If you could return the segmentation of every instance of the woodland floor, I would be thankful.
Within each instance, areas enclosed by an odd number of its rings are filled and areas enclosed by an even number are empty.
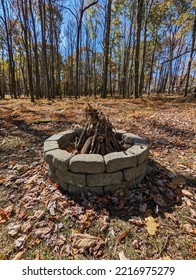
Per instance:
[[[185,101],[178,97],[160,98],[155,98],[134,100],[130,99],[97,99],[83,98],[79,100],[69,99],[50,101],[41,100],[32,105],[28,99],[14,100],[0,100],[0,259],[148,259],[196,259],[196,177],[196,153],[195,129],[196,125],[196,113],[194,101]],[[78,196],[60,192],[57,184],[52,184],[48,178],[47,168],[43,158],[43,142],[49,136],[64,130],[85,124],[85,118],[84,109],[88,101],[104,111],[116,129],[122,129],[139,135],[147,139],[150,146],[149,167],[148,175],[136,189],[127,191],[119,191],[111,195],[96,196],[90,193]]]

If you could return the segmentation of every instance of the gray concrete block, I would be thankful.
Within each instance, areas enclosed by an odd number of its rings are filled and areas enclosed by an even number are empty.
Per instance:
[[[146,161],[144,162],[138,166],[137,166],[133,168],[125,169],[123,170],[124,180],[129,181],[138,177],[141,175],[146,174],[147,170],[147,163]]]
[[[144,179],[145,175],[141,175],[135,179],[136,185],[139,185],[142,181]]]
[[[104,194],[104,188],[102,187],[86,187],[85,190],[85,192],[90,192],[95,194],[102,195]]]
[[[71,158],[69,164],[69,169],[74,172],[89,173],[103,173],[105,170],[105,164],[104,160],[102,156],[97,154],[78,154]]]
[[[110,153],[104,156],[104,158],[106,166],[106,172],[112,172],[124,169],[124,168],[128,168],[136,166],[137,162],[137,160],[136,155],[129,153],[126,151],[124,152],[118,152]]]
[[[133,146],[128,149],[127,148],[127,153],[130,153],[136,156],[137,158],[137,165],[139,165],[145,161],[147,160],[149,152],[149,149],[147,145],[135,145]]]
[[[59,146],[57,141],[47,141],[47,139],[44,143],[44,153],[45,153],[49,151],[56,150],[54,149],[59,149]]]
[[[85,187],[80,187],[76,185],[69,184],[68,191],[70,194],[80,194],[84,192],[85,192]]]
[[[69,185],[68,183],[61,181],[63,180],[57,179],[57,181],[60,186],[62,190],[67,191],[68,191]]]
[[[94,174],[87,174],[87,186],[94,187],[106,186],[109,185],[121,183],[123,180],[123,175],[121,171],[117,171],[119,172],[108,173]]]
[[[72,154],[67,152],[67,151],[60,149],[56,150],[54,150],[53,155],[53,163],[56,168],[64,170],[68,170],[69,160],[70,162],[70,160],[73,156]]]
[[[73,184],[74,185],[79,186],[81,187],[86,185],[86,174],[74,173],[70,171],[66,170],[57,169],[55,173],[58,178],[69,184]]]
[[[66,147],[71,141],[75,141],[76,136],[76,132],[73,130],[68,130],[66,131],[58,134],[62,135],[61,136],[58,141],[59,147],[62,149]]]
[[[124,133],[122,136],[122,140],[128,144],[141,144],[146,145],[146,141],[142,138],[137,135],[130,133]]]
[[[53,172],[51,169],[54,169],[52,168],[50,169],[49,169],[48,174],[49,179],[54,183],[56,183],[58,179],[56,175],[55,174],[55,169]]]

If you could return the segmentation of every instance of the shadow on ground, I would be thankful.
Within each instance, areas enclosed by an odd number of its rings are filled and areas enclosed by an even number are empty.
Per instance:
[[[115,218],[127,221],[135,216],[138,217],[145,217],[146,213],[154,215],[164,217],[165,212],[173,212],[174,208],[182,204],[182,191],[183,185],[172,183],[176,175],[169,170],[162,166],[157,162],[153,160],[149,160],[149,171],[147,175],[140,185],[137,188],[129,190],[119,190],[113,194],[101,195],[95,195],[91,193],[84,194],[80,195],[71,195],[67,193],[64,193],[68,198],[73,200],[81,206],[82,206],[87,210],[92,208],[96,211],[101,212],[104,208],[110,214],[110,218]]]

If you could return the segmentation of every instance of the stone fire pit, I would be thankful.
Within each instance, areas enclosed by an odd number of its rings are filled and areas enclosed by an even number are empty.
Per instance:
[[[71,193],[94,192],[92,193],[101,194],[115,191],[122,188],[133,188],[141,182],[147,173],[148,146],[143,138],[133,134],[117,130],[117,138],[132,146],[125,151],[110,153],[104,156],[97,154],[79,154],[75,155],[66,151],[66,147],[68,147],[70,143],[75,141],[76,137],[79,137],[83,129],[81,127],[74,130],[69,130],[53,135],[44,142],[44,157],[49,166],[49,176],[52,182],[58,183],[62,189]]]

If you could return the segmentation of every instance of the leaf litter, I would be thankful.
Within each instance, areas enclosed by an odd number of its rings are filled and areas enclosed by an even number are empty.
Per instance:
[[[1,188],[0,211],[0,225],[2,229],[0,236],[0,245],[2,249],[1,258],[16,259],[29,258],[30,252],[35,246],[34,258],[43,259],[41,247],[45,246],[45,255],[49,254],[53,258],[61,259],[66,255],[71,258],[87,258],[104,259],[135,258],[152,259],[158,255],[154,253],[159,243],[163,242],[164,253],[160,250],[158,258],[191,259],[195,253],[195,212],[196,206],[194,154],[194,139],[195,135],[193,129],[195,125],[194,108],[191,103],[183,104],[183,109],[180,103],[167,102],[148,99],[148,111],[141,101],[139,111],[134,100],[96,100],[105,112],[109,106],[114,114],[110,114],[111,121],[117,129],[123,129],[142,136],[147,139],[150,144],[149,171],[144,181],[134,190],[120,190],[113,194],[100,196],[91,194],[75,195],[62,194],[57,186],[48,180],[48,175],[42,152],[44,140],[51,135],[60,131],[74,127],[84,125],[85,120],[82,114],[78,114],[76,107],[80,106],[81,111],[85,108],[86,100],[77,100],[77,105],[69,100],[63,103],[57,101],[52,106],[47,104],[47,101],[41,101],[34,105],[33,114],[30,110],[31,105],[22,100],[16,102],[2,101],[6,107],[18,113],[15,119],[4,110],[0,108],[0,112],[4,117],[5,121],[1,124],[2,128],[22,138],[16,145],[11,146],[11,141],[5,137],[1,141],[0,151],[2,160],[0,164],[0,182]],[[41,110],[54,122],[51,123],[33,123]],[[57,108],[62,108],[65,115],[65,121],[58,122]],[[165,248],[165,236],[173,232],[174,238],[169,240]],[[22,118],[26,125],[22,127],[16,122]],[[123,117],[116,118],[122,108],[124,112]],[[21,112],[21,104],[27,108],[26,112]],[[183,250],[177,249],[181,247],[185,248]],[[178,231],[178,237],[174,236]],[[148,250],[144,247],[148,245]],[[164,110],[162,106],[164,102]]]

